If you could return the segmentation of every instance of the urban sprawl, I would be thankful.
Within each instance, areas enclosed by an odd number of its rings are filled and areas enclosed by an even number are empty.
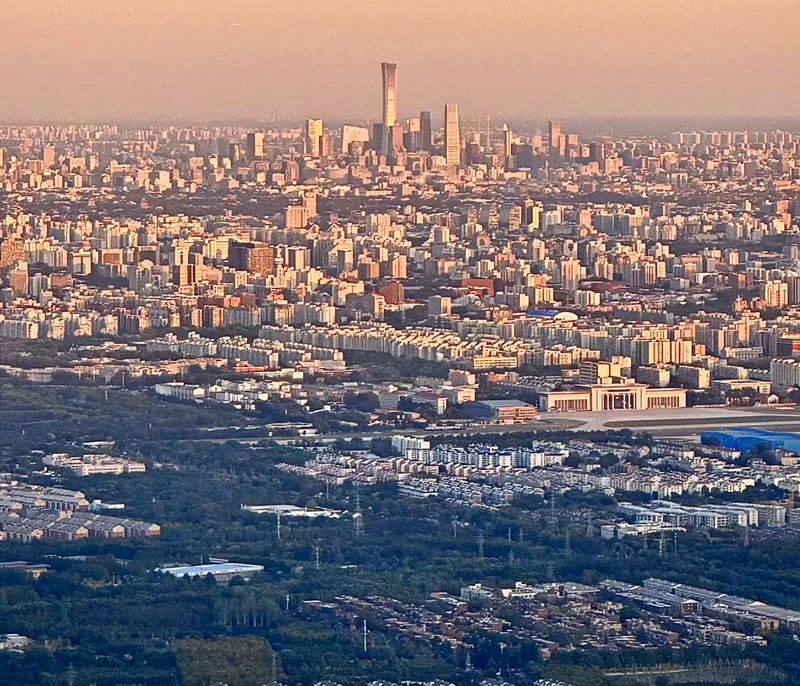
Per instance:
[[[501,686],[515,677],[527,685],[565,685],[524,667],[579,652],[740,649],[747,674],[776,635],[800,637],[800,613],[788,594],[771,603],[710,588],[712,576],[691,585],[668,579],[685,545],[724,546],[779,545],[800,537],[800,432],[800,130],[665,130],[659,135],[580,135],[561,122],[468,117],[453,103],[400,119],[396,63],[381,64],[381,118],[376,122],[307,120],[252,124],[0,124],[0,411],[27,413],[4,402],[20,389],[43,390],[87,413],[122,398],[147,408],[146,435],[120,436],[111,424],[105,441],[46,433],[3,448],[0,481],[0,556],[17,549],[33,559],[0,561],[0,571],[54,576],[36,554],[62,541],[130,569],[147,566],[148,584],[219,595],[207,601],[209,636],[277,633],[277,612],[372,648],[369,631],[383,632],[381,651],[394,640],[429,645],[468,672],[479,661],[483,686]],[[469,538],[480,571],[491,526],[507,515],[508,565],[490,581],[468,569],[416,603],[379,590],[384,578],[323,597],[305,575],[322,568],[361,574],[343,550],[380,517],[396,516],[401,506],[420,516],[420,532],[446,510],[445,535],[455,548]],[[166,516],[156,524],[122,516],[126,503],[103,503],[158,477],[197,479],[175,506],[157,487],[138,511]],[[603,572],[572,570],[574,538],[593,549]],[[276,602],[254,595],[253,587],[302,577]],[[50,639],[0,634],[0,651],[23,651]],[[158,407],[187,420],[162,437]],[[665,566],[629,572],[636,550]],[[116,559],[112,539],[122,539],[135,550],[123,564]],[[537,552],[520,568],[526,535],[537,535]],[[196,538],[191,527],[234,507]],[[290,504],[270,490],[286,482],[295,494]],[[138,571],[119,579],[108,581],[120,594]],[[416,553],[402,552],[402,583]],[[604,675],[673,673],[614,671],[604,662]],[[50,408],[40,422],[70,416]],[[275,650],[271,681],[280,676]],[[204,550],[189,556],[186,541]]]

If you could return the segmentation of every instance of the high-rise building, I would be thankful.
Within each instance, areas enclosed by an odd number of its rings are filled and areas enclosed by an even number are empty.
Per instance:
[[[396,63],[385,62],[381,64],[382,74],[383,111],[382,122],[386,130],[397,123],[397,107],[396,84],[397,67]]]
[[[411,118],[406,121],[406,130],[403,136],[403,146],[407,152],[414,152],[420,149],[420,143],[421,123],[419,118]]]
[[[184,264],[180,265],[172,266],[172,274],[173,284],[180,287],[192,285],[197,281],[196,271],[197,267],[193,264]]]
[[[570,258],[561,261],[560,269],[561,283],[562,287],[566,290],[572,291],[577,290],[580,280],[586,277],[586,270],[577,259]]]
[[[385,154],[387,146],[387,138],[386,127],[381,122],[377,121],[372,126],[372,139],[369,146],[373,148],[372,149]]]
[[[561,126],[560,122],[551,120],[549,123],[549,154],[551,164],[557,165],[563,162],[566,152],[566,138],[562,132]]]
[[[262,132],[251,132],[247,134],[247,155],[250,160],[263,158],[265,151],[265,134]]]
[[[342,143],[342,153],[349,154],[350,150],[350,145],[353,143],[358,143],[365,144],[369,142],[370,138],[369,130],[367,128],[358,126],[344,125],[342,128],[341,145]]]
[[[457,166],[461,164],[461,148],[458,107],[457,104],[450,103],[445,105],[445,154],[448,165]]]
[[[775,280],[771,280],[761,284],[761,297],[764,299],[766,306],[774,308],[782,308],[789,304],[789,288],[787,283]]]
[[[428,303],[428,313],[435,316],[449,316],[451,313],[451,308],[452,302],[449,296],[434,295],[429,298]]]
[[[236,270],[252,272],[262,275],[274,274],[276,252],[275,247],[263,243],[247,242],[232,242],[229,251],[229,266]]]
[[[43,162],[45,168],[50,168],[54,166],[56,162],[57,155],[56,154],[56,149],[54,145],[48,144],[43,147]]]
[[[302,205],[291,205],[286,208],[285,215],[285,228],[290,229],[304,228],[308,225],[309,215],[309,207]]]
[[[397,67],[396,63],[391,63],[385,62],[381,64],[382,74],[382,128],[380,141],[380,145],[375,147],[386,155],[390,152],[390,147],[389,136],[390,132],[397,122],[397,102],[396,85]]]
[[[320,138],[320,144],[319,155],[322,157],[327,157],[334,154],[334,136],[329,132],[324,132]]]
[[[561,124],[559,121],[551,120],[548,127],[549,129],[549,144],[551,148],[560,148],[560,142],[562,134],[561,128]]]
[[[395,155],[404,149],[403,142],[403,129],[400,124],[396,124],[389,128],[387,135],[388,149],[387,151],[389,155]]]
[[[19,262],[23,261],[25,257],[24,243],[21,239],[14,237],[9,237],[0,243],[0,268],[5,268],[12,267]]]
[[[313,190],[306,190],[303,195],[303,207],[308,211],[308,217],[314,217],[318,215],[317,204],[317,193]]]
[[[503,126],[503,133],[504,155],[506,159],[510,158],[512,154],[512,138],[513,134],[511,130],[505,123]]]
[[[322,119],[306,119],[304,134],[305,136],[305,149],[306,153],[314,157],[319,157],[321,153],[321,141],[324,130]]]
[[[396,305],[403,304],[404,300],[404,289],[401,283],[397,281],[391,281],[377,289],[376,289],[379,294],[384,297],[386,305]]]
[[[290,183],[296,183],[300,178],[300,167],[298,162],[293,159],[285,160],[283,167],[283,171],[285,182]]]
[[[423,111],[420,115],[420,150],[430,151],[432,147],[432,132],[431,113],[428,111]]]

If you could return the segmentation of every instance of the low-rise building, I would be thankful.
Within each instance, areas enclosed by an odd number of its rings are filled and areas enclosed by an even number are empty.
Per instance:
[[[469,403],[465,408],[472,416],[490,418],[506,423],[533,421],[537,415],[537,411],[534,406],[519,400],[485,400]]]

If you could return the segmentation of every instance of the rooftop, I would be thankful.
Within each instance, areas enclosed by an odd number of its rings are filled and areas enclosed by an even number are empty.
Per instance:
[[[252,573],[265,570],[262,565],[256,565],[237,563],[222,563],[220,564],[210,564],[202,565],[158,568],[154,571],[170,574],[177,577],[186,576],[199,576],[223,574]]]

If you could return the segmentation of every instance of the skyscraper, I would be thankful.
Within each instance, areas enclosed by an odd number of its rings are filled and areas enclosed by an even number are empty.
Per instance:
[[[430,151],[432,147],[432,132],[431,113],[428,111],[423,111],[420,115],[420,149]]]
[[[388,134],[386,128],[382,122],[374,122],[372,128],[371,148],[381,153],[386,154],[388,147]]]
[[[512,141],[513,133],[505,123],[503,127],[504,156],[507,158],[511,157],[512,153]]]
[[[396,124],[390,128],[387,133],[387,153],[390,155],[394,155],[403,150],[403,128],[401,124]]]
[[[382,127],[379,150],[386,155],[390,150],[389,134],[397,122],[397,106],[396,83],[397,67],[396,63],[385,62],[381,64],[382,74],[382,98],[383,102],[382,123]]]
[[[381,64],[382,72],[383,104],[383,115],[382,122],[386,131],[396,124],[397,116],[397,107],[396,86],[397,64],[385,62]]]
[[[458,109],[457,104],[450,103],[445,105],[445,153],[448,165],[458,166],[461,162],[461,150]]]
[[[307,119],[305,125],[305,149],[306,153],[314,157],[320,156],[321,152],[321,141],[323,134],[323,119]]]
[[[406,121],[405,133],[403,135],[403,147],[408,152],[414,152],[420,150],[420,141],[421,123],[419,118],[411,118]]]
[[[549,121],[549,154],[551,164],[560,165],[563,161],[566,151],[566,138],[562,132],[561,123],[557,121]]]
[[[250,160],[263,158],[265,150],[265,134],[262,132],[251,132],[247,134],[247,155]]]
[[[549,131],[549,144],[551,148],[560,148],[562,132],[561,127],[561,123],[558,121],[551,120],[548,125]]]

